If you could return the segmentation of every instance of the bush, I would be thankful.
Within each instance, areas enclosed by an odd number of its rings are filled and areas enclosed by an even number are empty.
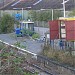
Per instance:
[[[0,25],[0,29],[1,33],[9,33],[13,31],[14,29],[14,23],[15,21],[13,17],[8,14],[4,14],[2,18],[1,16]]]
[[[23,35],[27,35],[31,36],[35,33],[33,31],[26,29],[22,29],[21,31]]]
[[[53,50],[50,48],[47,47],[47,45],[44,49],[44,55],[50,58],[54,59],[59,62],[62,63],[66,64],[70,66],[73,66],[74,68],[75,64],[75,56],[71,55],[69,51],[65,51],[57,50]]]
[[[32,38],[35,39],[40,37],[40,35],[36,33],[32,35]]]
[[[26,46],[20,44],[22,43],[19,42],[14,43],[15,46],[26,49]]]

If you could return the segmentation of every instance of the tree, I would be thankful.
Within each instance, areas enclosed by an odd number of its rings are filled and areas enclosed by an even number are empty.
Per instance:
[[[33,10],[29,12],[30,15],[32,20],[35,21],[37,21],[37,12],[34,10]]]
[[[35,21],[47,21],[51,19],[51,11],[50,10],[46,11],[40,11],[42,10],[38,11],[32,11],[30,12],[32,20]]]
[[[32,20],[35,21],[44,21],[49,22],[47,21],[52,20],[52,14],[51,10],[40,10],[38,11],[32,11],[30,12]],[[55,9],[53,15],[54,13],[54,19],[56,19],[62,16],[61,11],[57,11]]]
[[[0,32],[3,33],[9,33],[13,31],[14,29],[14,25],[15,19],[11,16],[8,14],[4,14],[2,18],[1,16],[0,25]]]
[[[55,20],[60,18],[58,17],[62,17],[63,15],[61,11],[59,10],[54,10],[54,14],[53,12],[54,16],[53,19]]]
[[[69,16],[73,17],[74,15],[75,17],[75,9],[73,9],[69,14]]]

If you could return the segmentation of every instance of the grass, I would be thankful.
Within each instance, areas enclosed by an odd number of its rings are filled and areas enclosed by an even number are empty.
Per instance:
[[[46,45],[43,49],[43,54],[48,57],[54,59],[59,62],[62,63],[66,64],[67,65],[75,67],[75,56],[70,53],[69,51],[59,50],[55,50],[47,46]]]

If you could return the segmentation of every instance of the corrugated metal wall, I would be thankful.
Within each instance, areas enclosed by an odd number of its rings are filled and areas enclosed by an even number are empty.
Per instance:
[[[65,22],[66,30],[66,40],[69,41],[74,41],[75,39],[75,21],[74,20],[72,21],[67,21]]]
[[[55,21],[49,21],[50,31],[50,40],[59,39],[59,21],[57,20],[53,20]]]

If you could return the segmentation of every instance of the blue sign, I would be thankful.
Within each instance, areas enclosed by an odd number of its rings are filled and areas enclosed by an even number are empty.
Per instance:
[[[16,15],[15,13],[15,18],[16,20],[20,20],[21,18],[21,14],[17,13]]]

